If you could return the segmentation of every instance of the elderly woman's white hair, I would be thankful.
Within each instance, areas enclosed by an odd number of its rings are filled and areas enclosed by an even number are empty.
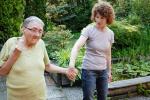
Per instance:
[[[23,23],[22,26],[23,27],[27,27],[29,23],[35,22],[42,25],[44,28],[44,22],[39,18],[35,16],[31,16],[27,18],[26,18]]]
[[[98,3],[103,2],[108,0],[98,0]]]

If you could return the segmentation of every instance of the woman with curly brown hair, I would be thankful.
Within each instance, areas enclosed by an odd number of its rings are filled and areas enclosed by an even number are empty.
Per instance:
[[[111,82],[112,77],[111,74],[111,48],[112,44],[114,41],[114,34],[112,30],[107,27],[107,25],[111,24],[113,21],[115,16],[114,11],[111,5],[107,2],[99,1],[101,2],[96,3],[93,8],[92,11],[91,20],[95,22],[91,24],[90,24],[83,29],[80,37],[75,44],[71,52],[69,67],[74,67],[75,65],[75,61],[80,48],[85,44],[86,48],[85,56],[84,57],[82,67],[82,73],[81,75],[82,79],[83,99],[84,100],[93,100],[94,98],[94,93],[96,88],[97,92],[97,100],[106,100],[107,96],[108,86],[108,82]]]

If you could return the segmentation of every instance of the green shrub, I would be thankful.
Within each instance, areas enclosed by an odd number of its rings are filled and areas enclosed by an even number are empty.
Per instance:
[[[44,36],[43,38],[46,43],[46,46],[50,59],[54,60],[55,58],[55,53],[53,52],[60,51],[62,49],[64,49],[68,44],[70,40],[73,36],[74,35],[72,35],[70,30],[66,30],[65,27],[66,26],[61,25],[56,27],[55,26],[51,28],[53,29],[49,31],[44,35]]]
[[[24,4],[24,0],[1,0],[0,3],[0,43],[2,44],[9,38],[13,36],[18,36],[20,32],[20,24],[21,24],[23,20]]]
[[[47,26],[46,10],[46,4],[47,0],[24,0],[26,1],[25,12],[25,18],[29,17],[30,16],[36,16],[43,20],[45,24],[45,31]]]
[[[110,28],[114,31],[115,35],[115,43],[113,44],[113,48],[112,52],[113,57],[122,58],[123,60],[122,56],[123,57],[127,58],[128,56],[128,59],[136,59],[140,56],[149,56],[150,50],[150,43],[149,38],[150,36],[149,27],[144,26],[144,27],[138,24],[139,25],[130,25],[127,21],[123,20],[124,21],[117,21],[110,26]]]
[[[146,88],[148,87],[147,86],[142,84],[140,84],[137,86],[137,90],[138,94],[143,95],[149,97],[150,93],[150,90]]]
[[[131,25],[124,21],[117,21],[113,23],[110,27],[112,29],[115,34],[115,44],[114,44],[116,48],[121,48],[119,49],[130,47],[135,47],[140,44],[137,43],[138,40],[139,42],[142,35],[139,31],[139,30],[138,26],[135,26]]]
[[[70,58],[71,48],[67,48],[69,49],[63,49],[59,51],[57,51],[55,52],[56,58],[56,63],[60,66],[64,67],[68,67]],[[81,70],[81,67],[84,54],[85,49],[83,48],[81,48],[77,58],[76,60],[75,67],[80,70]]]
[[[135,61],[130,63],[128,62],[122,62],[115,64],[114,63],[112,69],[113,77],[113,81],[119,80],[122,79],[126,79],[138,77],[146,76],[150,75],[150,61],[140,60],[136,61],[138,60]]]
[[[56,0],[55,2],[52,1],[48,1],[47,8],[47,16],[51,21],[56,23],[57,24],[64,24],[68,27],[67,28],[71,29],[71,30],[76,32],[79,31],[88,24],[90,23],[90,20],[91,10],[94,2],[96,2],[96,0],[73,0],[75,1],[69,0]]]
[[[63,49],[59,51],[54,52],[56,53],[56,62],[59,66],[64,67],[68,67],[70,58],[71,49]]]
[[[130,15],[127,17],[128,22],[133,25],[140,25],[138,24],[142,23],[141,18],[136,14],[130,13],[132,14],[128,14]]]
[[[136,19],[136,20],[140,18],[140,19],[142,21],[137,21],[143,24],[150,25],[149,22],[150,24],[150,16],[149,18],[150,14],[150,0],[107,0],[111,2],[112,2],[113,5],[115,9],[117,19],[120,19],[128,17],[128,16],[132,19]],[[134,15],[133,17],[130,15]],[[135,18],[138,17],[139,17],[139,18]],[[136,21],[135,23],[137,23]]]
[[[127,17],[131,10],[131,0],[110,0],[108,1],[112,2],[114,9],[115,9],[116,17],[120,19],[121,18]]]
[[[131,5],[132,6],[131,13],[136,13],[136,15],[138,15],[140,17],[141,21],[143,24],[150,25],[150,0],[132,0]]]
[[[56,54],[56,62],[59,66],[64,67],[68,67],[70,58],[71,48],[67,49],[63,49],[57,52],[55,52]],[[84,54],[85,49],[83,48],[81,48],[77,58],[76,61],[75,66],[78,70],[79,71],[77,79],[78,80],[82,79],[81,78],[81,71],[82,61]]]

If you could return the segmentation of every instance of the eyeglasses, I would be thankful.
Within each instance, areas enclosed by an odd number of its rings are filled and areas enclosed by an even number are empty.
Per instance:
[[[37,32],[41,34],[43,34],[43,30],[41,30],[36,28],[32,28],[24,27],[34,33],[38,33]]]

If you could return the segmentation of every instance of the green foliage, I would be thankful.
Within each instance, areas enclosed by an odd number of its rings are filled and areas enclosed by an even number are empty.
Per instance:
[[[112,2],[115,9],[117,19],[118,18],[120,18],[128,16],[129,13],[131,9],[131,0],[114,0],[116,1],[112,0],[108,0]]]
[[[138,42],[136,41],[139,41],[141,36],[143,35],[139,32],[139,30],[138,26],[134,26],[129,24],[125,21],[117,21],[113,23],[110,27],[113,31],[115,34],[115,42],[118,44],[115,44],[116,49],[117,48],[119,47],[119,48],[134,47],[137,45],[140,45],[136,43]]]
[[[131,25],[126,21],[122,20],[124,21],[117,21],[109,27],[114,31],[115,35],[115,43],[114,43],[112,52],[113,57],[121,58],[123,57],[127,58],[131,60],[131,59],[138,58],[140,56],[148,56],[150,52],[149,53],[150,49],[150,43],[149,38],[150,36],[149,27],[144,26],[144,27],[140,25]]]
[[[49,2],[48,0],[47,9],[47,16],[51,21],[56,23],[59,24],[64,24],[73,31],[78,31],[80,30],[90,22],[90,16],[91,10],[93,3],[93,2],[97,1],[95,0],[72,0],[74,1],[70,0],[57,0],[54,2],[50,0]]]
[[[0,43],[2,44],[9,38],[13,36],[18,36],[20,32],[20,24],[21,24],[23,20],[24,4],[24,0],[1,0],[0,3]]]
[[[78,31],[79,31],[88,24],[90,23],[91,8],[97,0],[54,0],[56,1],[49,0],[47,4],[47,17],[54,22],[58,24],[64,24],[73,31],[77,32]],[[144,24],[149,25],[150,21],[150,0],[106,0],[112,4],[115,10],[116,15],[117,19],[121,20],[125,18],[128,18],[130,23],[133,24],[140,23]]]
[[[150,61],[138,60],[140,61],[128,62],[122,62],[115,64],[114,63],[112,69],[113,75],[113,81],[119,80],[121,79],[125,79],[138,77],[150,75]]]
[[[60,51],[62,49],[64,49],[68,44],[70,40],[73,36],[74,35],[72,35],[70,30],[66,30],[65,27],[66,26],[61,25],[56,27],[54,26],[53,25],[52,30],[49,31],[45,34],[43,38],[46,43],[46,46],[50,59],[54,60],[55,58],[55,53],[53,52]]]
[[[142,23],[141,18],[136,14],[130,13],[132,14],[129,14],[128,18],[127,16],[128,22],[132,25],[140,25],[138,24]]]
[[[69,49],[63,49],[58,52],[54,52],[56,53],[56,59],[57,57],[56,61],[57,59],[57,64],[62,67],[68,67],[69,63],[70,54],[71,50]]]
[[[57,61],[56,62],[59,66],[64,67],[68,67],[70,58],[71,49],[63,49],[58,52],[54,52],[56,53],[56,59]],[[79,53],[77,58],[76,61],[75,67],[77,68],[79,72],[78,76],[76,80],[80,80],[81,78],[81,67],[82,61],[84,54],[85,49],[83,48],[82,48]]]
[[[97,0],[86,0],[84,3],[84,4],[77,5],[73,10],[73,11],[76,16],[75,18],[69,21],[64,22],[64,24],[66,24],[69,28],[75,32],[79,31],[88,24],[91,23],[90,16],[91,18],[91,11],[94,4]]]
[[[141,83],[137,88],[138,93],[143,95],[146,96],[150,96],[150,90],[147,90],[146,87],[144,87]]]
[[[36,16],[40,18],[44,21],[45,25],[47,26],[46,11],[46,4],[47,0],[26,0],[25,13],[25,18],[29,17],[30,16]]]
[[[57,23],[61,23],[62,21],[70,19],[71,18],[75,16],[71,14],[72,10],[71,8],[73,8],[71,7],[75,5],[70,5],[66,2],[63,0],[58,1],[56,0],[58,2],[48,1],[47,8],[47,17],[51,20]]]
[[[132,2],[131,3],[132,9],[130,13],[134,13],[140,17],[142,23],[148,25],[150,25],[150,0],[131,0]]]
[[[150,0],[107,0],[111,2],[112,2],[113,5],[115,9],[117,19],[122,19],[129,16],[130,19],[131,17],[131,20],[135,19],[142,24],[146,25],[150,25],[149,22],[150,24],[150,16],[149,18],[150,14]],[[133,18],[132,16],[133,14]],[[140,21],[139,19],[140,17]],[[137,23],[136,21],[135,23]]]

